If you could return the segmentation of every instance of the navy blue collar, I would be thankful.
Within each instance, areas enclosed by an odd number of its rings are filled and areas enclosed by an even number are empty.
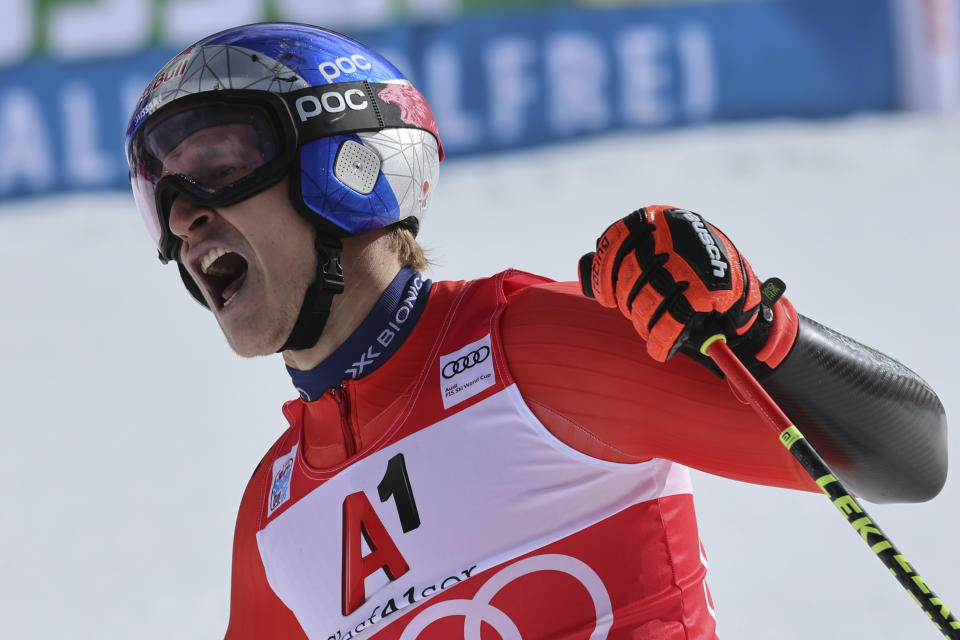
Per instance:
[[[404,268],[396,276],[368,315],[354,333],[328,357],[313,369],[302,371],[286,366],[294,385],[304,400],[311,401],[320,397],[327,389],[340,386],[343,379],[355,379],[365,376],[378,368],[399,348],[415,325],[425,306],[432,283],[410,268]]]

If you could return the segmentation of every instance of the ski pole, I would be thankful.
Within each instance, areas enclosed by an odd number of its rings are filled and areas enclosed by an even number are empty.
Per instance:
[[[875,520],[867,514],[860,503],[836,477],[823,459],[727,345],[725,336],[718,334],[710,337],[701,345],[700,352],[712,359],[725,375],[730,384],[748,402],[767,424],[778,432],[780,441],[793,455],[871,549],[947,638],[960,640],[960,625],[948,608],[880,529]]]

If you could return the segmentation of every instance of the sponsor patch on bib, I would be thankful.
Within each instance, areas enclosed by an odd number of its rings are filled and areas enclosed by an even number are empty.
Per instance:
[[[444,408],[447,409],[476,395],[496,383],[492,357],[491,336],[488,334],[479,340],[469,344],[452,353],[440,357],[440,382]]]
[[[294,445],[290,452],[274,461],[272,469],[272,480],[268,498],[267,513],[268,518],[282,505],[290,499],[290,482],[297,449],[297,445]]]

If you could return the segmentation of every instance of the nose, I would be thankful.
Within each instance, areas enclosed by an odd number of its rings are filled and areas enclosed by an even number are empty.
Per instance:
[[[170,207],[169,218],[169,228],[172,233],[184,240],[188,240],[205,225],[209,222],[213,213],[211,209],[195,202],[185,195],[177,194]]]

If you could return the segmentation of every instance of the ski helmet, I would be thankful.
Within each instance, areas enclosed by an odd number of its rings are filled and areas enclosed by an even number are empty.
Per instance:
[[[342,273],[339,269],[339,239],[404,221],[415,233],[428,205],[443,154],[435,120],[427,102],[398,69],[372,49],[344,35],[320,27],[290,23],[262,23],[231,28],[198,41],[169,61],[148,85],[135,108],[126,132],[125,147],[135,201],[164,263],[177,260],[184,283],[195,298],[205,305],[202,294],[179,260],[182,241],[168,229],[170,210],[175,198],[184,196],[206,207],[226,207],[246,199],[289,177],[291,202],[298,212],[318,229],[319,274],[305,301],[297,327],[317,323],[304,321],[304,314],[323,297],[328,311],[332,294],[342,290]],[[184,165],[177,146],[197,134],[192,140],[213,147],[209,154],[228,155],[230,162],[205,167],[204,154]],[[319,335],[301,338],[283,348],[312,347]],[[331,291],[320,296],[317,288]]]

